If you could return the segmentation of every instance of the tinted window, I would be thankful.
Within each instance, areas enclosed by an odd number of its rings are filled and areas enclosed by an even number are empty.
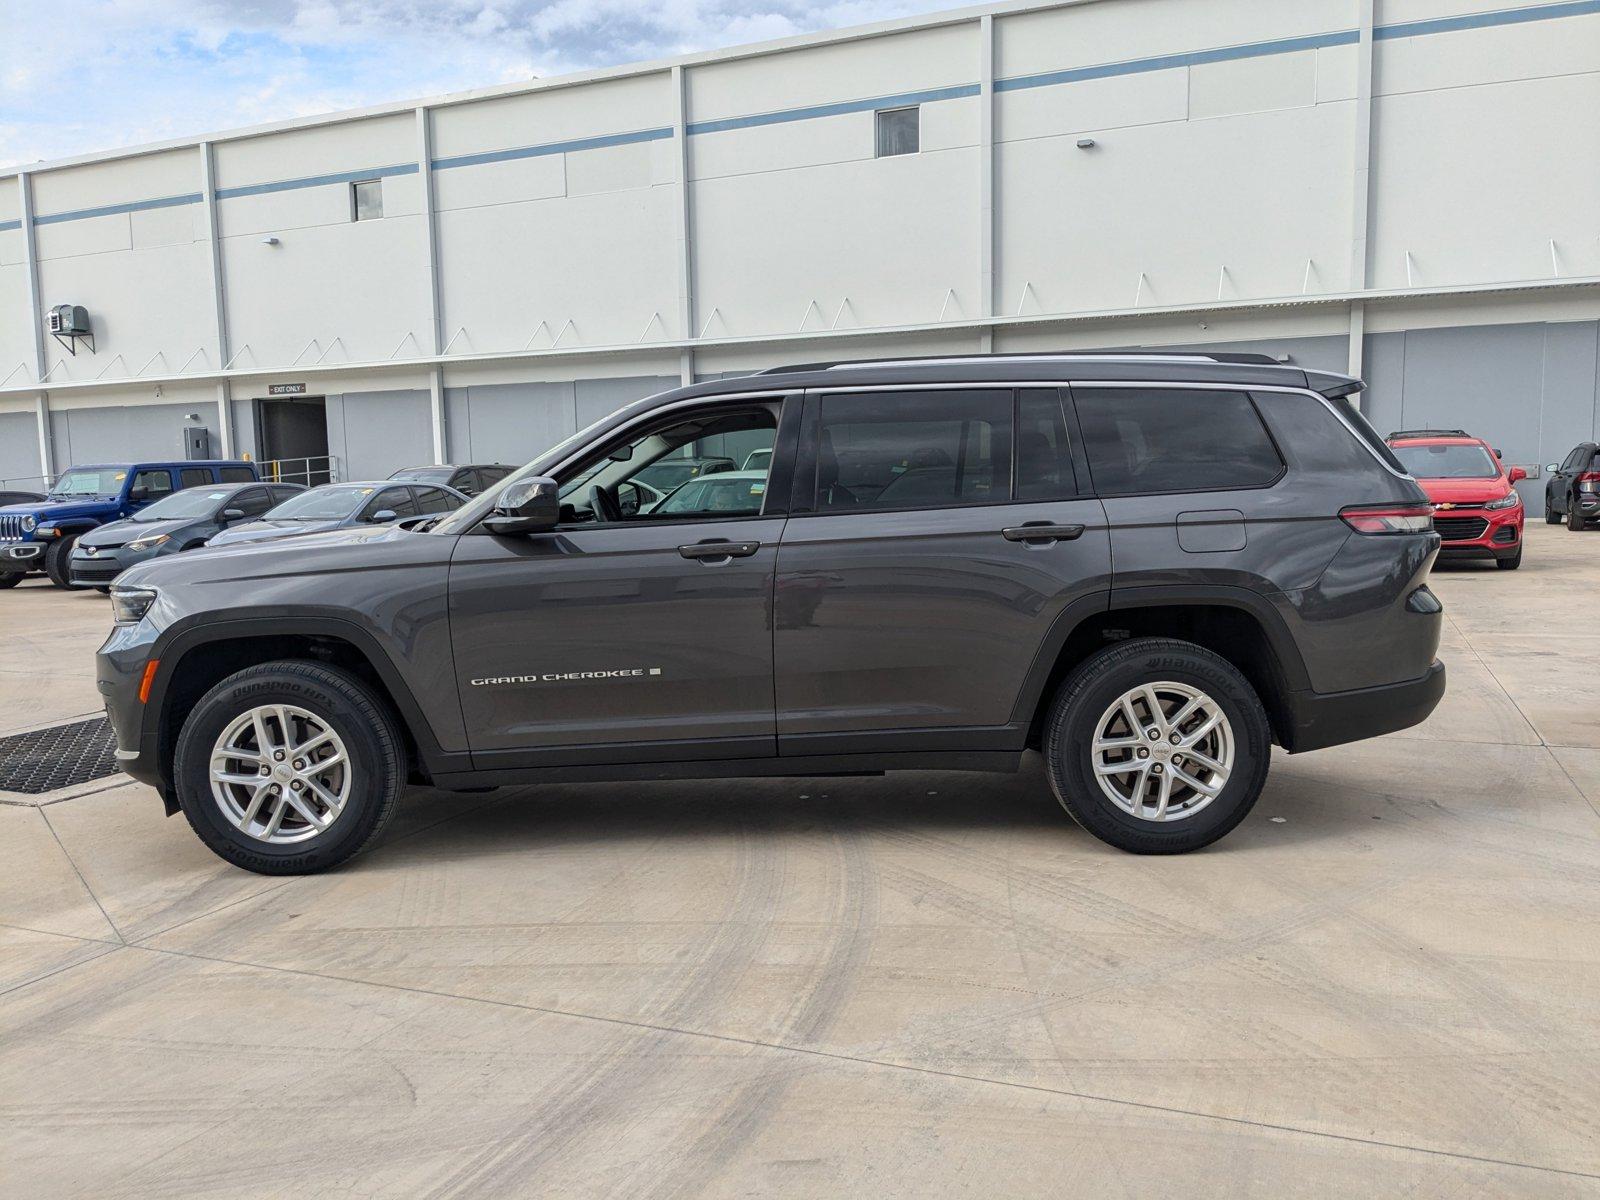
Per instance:
[[[155,499],[172,491],[171,474],[167,469],[152,469],[136,472],[130,489],[145,489],[149,499]]]
[[[391,509],[398,518],[419,515],[416,503],[407,488],[387,488],[380,491],[370,500],[361,513],[361,519],[370,521],[380,512]]]
[[[1021,501],[1045,500],[1069,497],[1076,495],[1076,482],[1060,393],[1053,391],[1024,391],[1019,394],[1016,466],[1016,498]]]
[[[482,487],[487,488],[497,483],[510,474],[512,469],[508,466],[493,466],[483,468],[479,471]]]
[[[189,488],[203,486],[213,482],[212,474],[210,468],[183,468],[180,472],[180,488]]]
[[[233,466],[220,468],[220,477],[223,482],[247,482],[253,480],[255,477],[250,468]]]
[[[1095,489],[1102,494],[1150,494],[1264,486],[1272,482],[1282,470],[1282,462],[1248,396],[1240,392],[1174,389],[1081,389],[1073,389]]]
[[[273,506],[273,501],[265,488],[254,488],[240,492],[225,507],[241,510],[248,519],[262,515]]]
[[[460,505],[460,500],[438,488],[422,486],[414,489],[417,495],[421,512],[425,514],[437,514],[451,511]]]
[[[889,110],[879,110],[876,114],[876,157],[886,157],[917,153],[919,149],[919,107],[908,107]]]
[[[1404,469],[1388,444],[1377,432],[1358,407],[1347,397],[1340,397],[1332,400],[1333,404],[1380,459],[1394,470],[1403,473]]]
[[[816,509],[834,511],[859,507],[918,508],[978,504],[1011,498],[1012,392],[997,390],[870,393],[823,396],[821,402],[816,484]]]

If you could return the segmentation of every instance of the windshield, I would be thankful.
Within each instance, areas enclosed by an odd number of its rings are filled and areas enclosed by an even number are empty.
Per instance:
[[[1496,461],[1483,446],[1476,444],[1451,443],[1405,445],[1393,447],[1394,452],[1407,472],[1418,479],[1490,479],[1498,477],[1500,471]]]
[[[185,519],[209,516],[230,493],[225,490],[212,490],[196,488],[175,493],[151,505],[134,515],[131,519],[140,523],[178,519]]]
[[[299,494],[268,511],[262,519],[301,521],[336,520],[349,516],[378,489],[370,486],[329,485],[312,489]]]
[[[685,483],[660,502],[652,511],[652,515],[679,513],[725,513],[731,515],[756,515],[761,512],[766,483],[765,471],[752,475],[724,474],[705,477]]]
[[[731,461],[724,459],[700,459],[666,458],[640,471],[633,477],[659,491],[668,492],[696,476],[713,474],[733,468]]]
[[[443,468],[410,468],[395,472],[388,478],[398,481],[429,482],[448,484],[453,472],[453,468],[445,467]]]
[[[99,468],[95,469],[73,469],[62,475],[48,495],[52,498],[60,498],[72,496],[103,496],[119,494],[128,472],[121,468]]]

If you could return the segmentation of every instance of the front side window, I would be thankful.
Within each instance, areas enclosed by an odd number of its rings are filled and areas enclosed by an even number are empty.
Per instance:
[[[408,488],[386,488],[375,494],[363,509],[359,519],[366,522],[374,521],[378,515],[386,510],[393,512],[396,518],[400,518],[419,515],[417,506]]]
[[[767,468],[738,472],[736,462],[758,449],[771,450],[777,436],[776,405],[750,409],[716,409],[674,418],[670,424],[623,436],[560,477],[564,525],[603,524],[640,520],[709,520],[760,515],[765,505]]]
[[[941,391],[832,394],[821,397],[815,499],[817,511],[841,511],[860,508],[933,508],[988,503],[1010,499],[1013,395],[1009,390]]]
[[[1418,479],[1491,479],[1499,476],[1499,466],[1486,449],[1480,445],[1440,443],[1394,446],[1394,452],[1408,474]]]
[[[353,220],[357,222],[381,218],[383,213],[382,184],[380,180],[369,180],[352,183],[352,200]]]
[[[920,109],[915,106],[876,111],[876,157],[881,158],[919,153],[920,145]]]
[[[151,469],[135,473],[131,486],[132,491],[143,489],[148,499],[156,499],[169,493],[173,490],[170,470],[165,469]]]
[[[414,489],[417,495],[421,512],[430,515],[448,512],[458,507],[461,501],[454,496],[437,487],[419,486]]]
[[[1074,387],[1073,391],[1094,486],[1101,495],[1158,494],[1261,487],[1273,484],[1285,467],[1248,395],[1242,392],[1204,389]]]
[[[226,507],[240,510],[248,520],[265,514],[272,506],[272,500],[267,490],[263,488],[254,488],[238,493]]]

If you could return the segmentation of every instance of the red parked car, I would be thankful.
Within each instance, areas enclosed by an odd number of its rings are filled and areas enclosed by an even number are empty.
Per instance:
[[[1443,539],[1439,559],[1493,558],[1500,569],[1515,570],[1522,562],[1525,509],[1513,485],[1528,476],[1521,467],[1504,468],[1498,451],[1460,429],[1429,429],[1392,432],[1386,440],[1403,466],[1422,485],[1434,508],[1434,527]]]

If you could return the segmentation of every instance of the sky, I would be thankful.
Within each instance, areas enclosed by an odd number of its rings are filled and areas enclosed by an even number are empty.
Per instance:
[[[35,0],[0,0],[0,165],[22,164],[398,100],[404,100],[957,7],[955,0],[572,0]]]

